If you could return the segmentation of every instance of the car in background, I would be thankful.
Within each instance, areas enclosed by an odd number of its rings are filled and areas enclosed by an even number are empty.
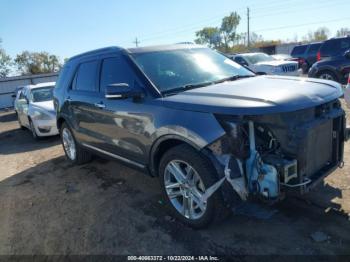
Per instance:
[[[286,54],[273,54],[275,55],[271,55],[274,59],[282,61],[293,61],[293,59],[290,55]]]
[[[321,60],[330,58],[339,57],[343,57],[344,53],[349,50],[350,50],[350,36],[345,36],[347,37],[342,37],[334,38],[324,41],[318,52],[317,57],[317,61],[321,61]]]
[[[305,62],[306,55],[306,51],[309,45],[310,44],[305,44],[301,45],[298,45],[293,48],[290,55],[295,60],[292,60],[298,62],[299,68],[302,68],[302,66]]]
[[[319,78],[338,82],[342,84],[346,84],[347,82],[350,70],[350,49],[344,53],[340,55],[325,57],[321,60],[316,63],[311,67],[309,71],[308,76],[314,78]],[[348,47],[350,48],[350,42]]]
[[[237,63],[248,68],[257,74],[279,75],[290,76],[299,76],[300,74],[298,70],[298,63],[293,61],[283,61],[277,60],[270,56],[264,53],[244,53],[242,54],[231,55],[230,58]]]
[[[301,67],[303,71],[304,74],[307,74],[309,70],[314,63],[318,61],[317,56],[319,50],[323,42],[317,42],[315,43],[310,43],[307,48],[304,55],[304,61]]]
[[[35,85],[24,86],[18,93],[16,98],[14,107],[17,115],[19,124],[22,129],[26,128],[30,130],[34,139],[41,137],[48,136],[57,135],[58,131],[56,125],[56,114],[54,109],[53,100],[53,90],[55,86],[55,82],[49,82],[45,83],[42,83]]]
[[[348,81],[348,82],[344,92],[344,97],[347,105],[350,109],[350,76],[349,74]]]

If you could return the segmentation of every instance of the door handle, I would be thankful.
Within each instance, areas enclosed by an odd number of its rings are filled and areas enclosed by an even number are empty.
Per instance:
[[[100,103],[95,103],[94,106],[102,109],[105,108],[105,103],[104,105],[101,101]]]

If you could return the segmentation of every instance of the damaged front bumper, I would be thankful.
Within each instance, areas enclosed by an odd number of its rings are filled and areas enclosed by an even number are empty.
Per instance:
[[[241,200],[245,200],[257,197],[264,200],[277,201],[287,193],[296,193],[303,194],[309,191],[337,168],[343,165],[344,142],[349,138],[349,127],[345,127],[345,112],[334,103],[330,105],[327,112],[324,107],[312,109],[307,112],[300,112],[293,115],[294,119],[289,119],[289,115],[285,115],[261,117],[254,117],[245,121],[241,119],[229,125],[223,126],[227,134],[206,148],[206,153],[212,160],[220,176],[219,181],[210,188],[205,196],[207,198],[221,187],[224,199],[232,202],[232,190]],[[268,149],[262,150],[261,141],[265,139]],[[304,122],[299,121],[301,115]]]

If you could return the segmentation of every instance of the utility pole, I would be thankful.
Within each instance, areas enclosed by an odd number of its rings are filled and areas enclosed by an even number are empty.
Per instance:
[[[139,43],[140,43],[137,37],[136,37],[134,42],[133,42],[136,46],[137,48]]]
[[[250,47],[250,10],[248,6],[247,9],[247,46]]]

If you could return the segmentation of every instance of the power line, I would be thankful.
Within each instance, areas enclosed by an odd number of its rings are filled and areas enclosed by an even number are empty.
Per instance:
[[[181,33],[193,31],[202,29],[204,25],[205,26],[210,26],[209,22],[215,22],[219,23],[224,13],[220,14],[222,15],[205,19],[197,22],[190,25],[177,27],[171,29],[160,31],[159,32],[143,36],[140,37],[143,43],[152,40],[158,39],[168,35],[176,34],[178,35]],[[273,15],[274,14],[267,14],[264,12],[259,11],[267,8],[272,9],[276,12],[276,8],[285,14],[289,13],[298,12],[297,10],[292,10],[294,11],[289,12],[290,9],[284,11],[280,9],[282,6],[275,6],[282,3],[279,1],[271,1],[269,2],[264,2],[264,6],[262,7],[253,8],[254,15],[252,17],[249,9],[249,26],[250,28],[250,20],[262,17]],[[318,10],[316,9],[327,7],[325,6],[319,6],[320,0],[318,2],[318,7],[313,8],[312,10]],[[275,30],[267,28],[268,29],[259,29],[260,32],[264,31]],[[236,9],[236,12],[239,13],[243,9]],[[329,4],[329,2],[320,2],[325,4]],[[264,15],[255,16],[260,13]],[[293,27],[294,26],[289,26],[286,28]],[[230,12],[225,12],[226,15]],[[334,2],[332,4],[334,7]],[[283,4],[285,5],[285,1]],[[295,0],[298,1],[300,0]],[[252,30],[255,31],[257,30]]]
[[[221,13],[216,16],[202,20],[192,24],[178,27],[172,28],[166,30],[160,31],[150,34],[146,36],[142,36],[140,37],[143,41],[147,41],[155,39],[161,38],[161,36],[175,33],[180,32],[190,31],[194,29],[199,29],[204,26],[211,26],[207,24],[207,23],[217,21],[219,22],[223,17],[225,15],[229,14],[229,12],[224,12],[226,13]],[[277,1],[264,2],[264,6],[263,9],[273,7],[273,4],[271,7],[269,4],[281,3],[280,2],[279,0]],[[244,12],[246,8],[240,8],[235,9],[235,10],[238,14]],[[254,10],[259,10],[259,8],[254,8]],[[207,22],[206,24],[202,23]]]
[[[293,10],[289,9],[286,11],[282,10],[284,9],[279,9],[275,10],[275,8],[272,13],[264,13],[266,14],[251,17],[251,19],[253,19],[265,17],[281,14],[282,15],[294,13],[300,13],[304,11],[311,11],[308,9],[295,9]],[[326,4],[327,5],[322,5],[318,4],[315,7],[311,6],[310,8],[314,11],[325,8],[330,7],[335,7],[339,5],[343,5],[343,3],[339,3],[337,4],[331,3],[330,5],[329,1],[327,4],[326,2],[322,4]],[[347,2],[349,0],[345,1]]]
[[[324,20],[316,22],[308,23],[299,24],[295,25],[290,25],[278,27],[262,29],[258,29],[254,31],[256,32],[262,32],[275,30],[284,29],[295,27],[302,27],[302,26],[318,24],[323,23],[329,23],[334,22],[341,21],[345,20],[350,19],[350,17],[346,17],[344,18],[329,20]]]

